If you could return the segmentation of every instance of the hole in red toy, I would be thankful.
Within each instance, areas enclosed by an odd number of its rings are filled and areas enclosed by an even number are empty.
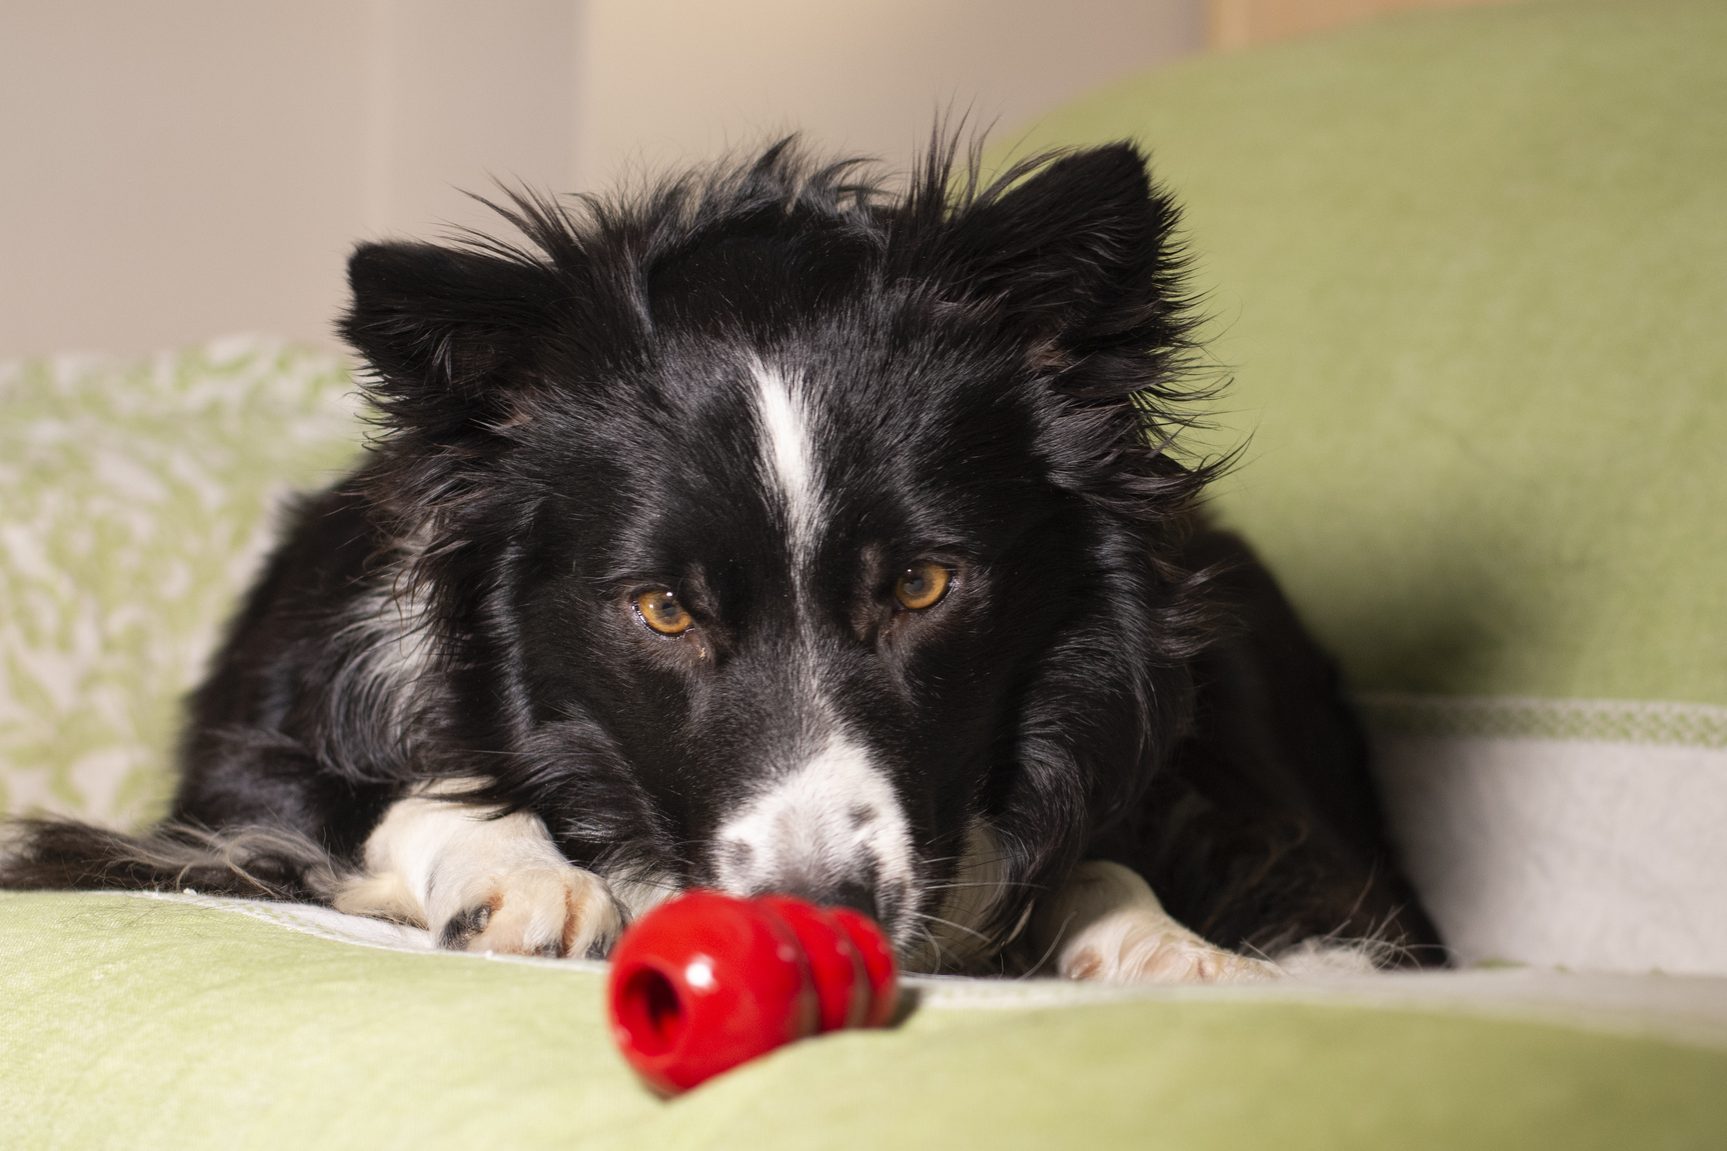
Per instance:
[[[634,1049],[644,1056],[653,1057],[665,1054],[675,1046],[685,1027],[684,1008],[672,980],[655,968],[642,967],[628,974],[617,999],[617,1021],[627,1034]]]

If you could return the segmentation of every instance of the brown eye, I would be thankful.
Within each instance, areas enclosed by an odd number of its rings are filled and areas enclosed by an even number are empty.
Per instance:
[[[901,574],[894,587],[894,595],[899,604],[907,610],[922,611],[934,606],[945,596],[951,581],[951,571],[940,564],[924,561],[910,567]]]
[[[635,594],[632,602],[638,616],[648,628],[658,634],[666,636],[680,636],[693,627],[694,619],[671,590],[664,588],[655,588]]]

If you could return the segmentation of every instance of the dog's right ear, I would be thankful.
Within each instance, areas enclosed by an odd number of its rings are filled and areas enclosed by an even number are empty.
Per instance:
[[[555,294],[551,270],[527,260],[429,244],[392,242],[360,244],[348,262],[352,304],[340,322],[340,333],[377,375],[374,396],[392,419],[403,424],[483,420],[496,413],[504,402],[510,370],[530,357],[534,335],[547,324]]]

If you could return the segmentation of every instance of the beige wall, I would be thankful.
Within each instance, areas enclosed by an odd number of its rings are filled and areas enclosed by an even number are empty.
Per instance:
[[[484,215],[456,190],[487,187],[494,174],[560,190],[607,182],[634,165],[675,162],[800,126],[825,145],[904,160],[924,138],[937,108],[969,109],[975,122],[1013,126],[1106,79],[1198,48],[1205,32],[1202,0],[876,0],[849,4],[783,0],[0,0],[0,356],[74,349],[131,352],[248,330],[325,342],[342,299],[342,260],[355,237],[437,233],[441,221],[478,222]]]
[[[436,0],[296,0],[274,3],[221,0],[0,0],[0,355],[67,349],[144,350],[236,331],[261,331],[326,342],[342,296],[344,255],[355,237],[426,228],[468,210],[449,184],[481,186],[489,169],[556,185],[567,179],[573,126],[576,10],[567,0],[508,0],[484,5]]]
[[[586,5],[586,81],[578,114],[577,174],[585,181],[605,181],[624,171],[693,154],[711,154],[797,128],[829,148],[905,161],[927,140],[935,114],[945,110],[968,113],[972,123],[1013,131],[1060,102],[1110,79],[1200,48],[1206,31],[1203,4],[1178,0],[878,0],[844,3],[815,0],[731,0],[727,2],[601,3]]]

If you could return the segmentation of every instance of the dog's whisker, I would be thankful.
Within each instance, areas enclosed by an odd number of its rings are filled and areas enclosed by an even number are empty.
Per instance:
[[[1034,889],[1042,886],[1030,881],[1018,881],[1017,880],[987,880],[935,883],[927,885],[926,890],[932,891],[1017,888]]]
[[[931,914],[923,912],[916,913],[921,921],[945,926],[973,937],[982,942],[990,942],[990,937],[984,933],[962,924]]]
[[[1035,977],[1058,949],[1073,921],[1073,915],[1066,916],[1057,929],[1051,933],[1051,938],[1044,952],[1020,974],[1015,978],[1023,980]]]

